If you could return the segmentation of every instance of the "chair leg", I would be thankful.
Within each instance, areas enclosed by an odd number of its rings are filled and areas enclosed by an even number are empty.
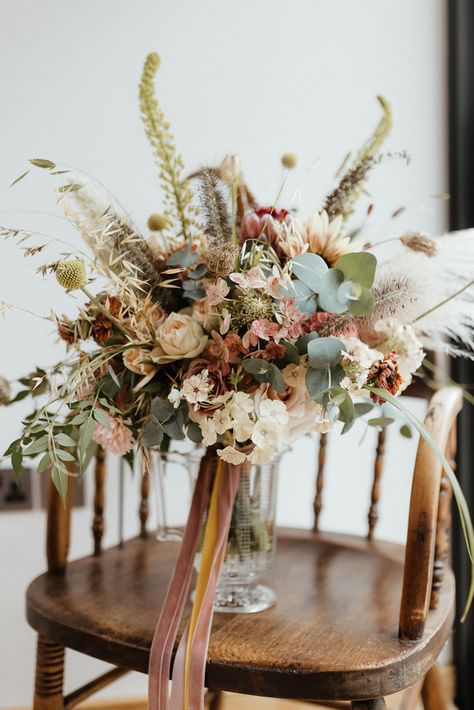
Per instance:
[[[218,691],[208,690],[208,694],[206,698],[206,707],[210,710],[220,710],[222,702],[223,695],[222,691]]]
[[[448,703],[446,696],[439,669],[437,665],[433,665],[427,673],[422,688],[422,699],[425,710],[448,710]]]
[[[53,642],[38,634],[37,647],[35,690],[33,705],[33,710],[63,710],[64,706],[63,684],[64,666],[64,659],[65,651],[64,647]]]
[[[382,697],[377,699],[354,701],[351,702],[351,710],[386,710],[386,706],[385,701]]]

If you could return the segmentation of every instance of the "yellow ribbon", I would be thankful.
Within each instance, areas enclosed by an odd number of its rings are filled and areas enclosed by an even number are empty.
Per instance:
[[[188,698],[189,682],[189,668],[190,664],[192,643],[198,618],[203,601],[208,582],[217,541],[218,515],[218,500],[223,468],[223,463],[220,458],[217,465],[216,474],[212,491],[207,521],[205,528],[200,564],[190,622],[185,661],[184,682],[184,710],[189,710]]]

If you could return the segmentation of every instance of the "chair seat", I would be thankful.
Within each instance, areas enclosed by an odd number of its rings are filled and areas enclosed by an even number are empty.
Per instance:
[[[216,614],[213,622],[206,676],[208,687],[244,693],[298,699],[338,700],[371,698],[388,695],[412,684],[433,664],[449,634],[454,614],[454,582],[451,572],[447,573],[438,608],[429,613],[424,636],[420,642],[404,642],[397,638],[403,566],[403,547],[394,544],[335,534],[318,534],[297,530],[279,531],[276,562],[266,582],[277,592],[277,604],[271,609],[252,615]],[[178,549],[177,543],[163,543],[151,538],[145,541],[137,539],[126,542],[123,548],[110,548],[99,557],[86,557],[69,563],[65,574],[46,573],[32,581],[27,593],[27,618],[32,627],[53,641],[116,665],[146,673],[153,633]]]

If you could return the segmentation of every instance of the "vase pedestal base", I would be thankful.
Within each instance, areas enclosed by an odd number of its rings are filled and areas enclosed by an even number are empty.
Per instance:
[[[273,606],[276,602],[276,595],[274,591],[268,587],[260,584],[256,584],[251,586],[246,585],[222,587],[216,591],[216,596],[214,606],[214,611],[221,613],[243,614],[260,612]],[[194,591],[192,595],[192,600],[194,600]]]

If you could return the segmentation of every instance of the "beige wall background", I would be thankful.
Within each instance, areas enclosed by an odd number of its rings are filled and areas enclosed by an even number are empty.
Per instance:
[[[27,158],[44,157],[81,168],[107,185],[144,229],[148,214],[161,206],[156,174],[138,116],[137,86],[143,60],[149,50],[158,50],[162,58],[157,91],[189,169],[219,161],[227,151],[240,154],[248,181],[262,201],[271,203],[281,183],[280,154],[294,150],[301,163],[288,180],[283,200],[300,202],[303,213],[319,206],[345,153],[360,146],[379,118],[375,95],[381,93],[392,101],[396,123],[386,149],[407,151],[413,157],[409,169],[401,161],[385,161],[374,174],[369,187],[375,208],[367,239],[383,239],[413,227],[440,234],[446,227],[445,203],[432,197],[446,190],[446,29],[444,0],[294,0],[224,1],[106,0],[75,3],[56,0],[4,0],[0,5],[0,146],[0,224],[26,227],[61,239],[76,240],[74,233],[58,215],[52,182],[39,171],[9,190],[9,183],[26,169]],[[0,513],[0,599],[1,611],[0,658],[0,707],[29,704],[31,698],[35,637],[24,621],[24,590],[29,580],[43,569],[44,517],[40,510],[24,513]],[[356,427],[345,439],[331,438],[326,498],[338,501],[325,510],[323,527],[363,532],[368,498],[373,432],[360,442],[364,430]],[[0,373],[12,378],[62,358],[62,345],[55,344],[50,323],[21,311],[11,311],[0,324]],[[0,242],[0,298],[43,316],[53,309],[72,314],[76,305],[54,285],[35,276],[35,262],[25,261],[13,243]],[[301,441],[282,463],[278,514],[281,524],[310,525],[317,442],[308,438]],[[383,481],[381,537],[403,539],[414,446],[393,432],[389,438],[387,474]],[[66,684],[69,690],[103,668],[101,663],[69,653]],[[90,510],[74,512],[72,555],[90,552]],[[22,403],[14,409],[0,409],[0,449],[18,434],[20,419],[29,409]],[[113,542],[117,534],[117,474],[113,465],[108,483],[107,542]],[[103,694],[130,696],[144,691],[146,679],[133,675]],[[127,475],[127,531],[136,530],[137,480]],[[183,515],[186,502],[178,475],[169,477],[176,518]],[[407,209],[397,222],[390,222],[390,213],[403,205]]]

